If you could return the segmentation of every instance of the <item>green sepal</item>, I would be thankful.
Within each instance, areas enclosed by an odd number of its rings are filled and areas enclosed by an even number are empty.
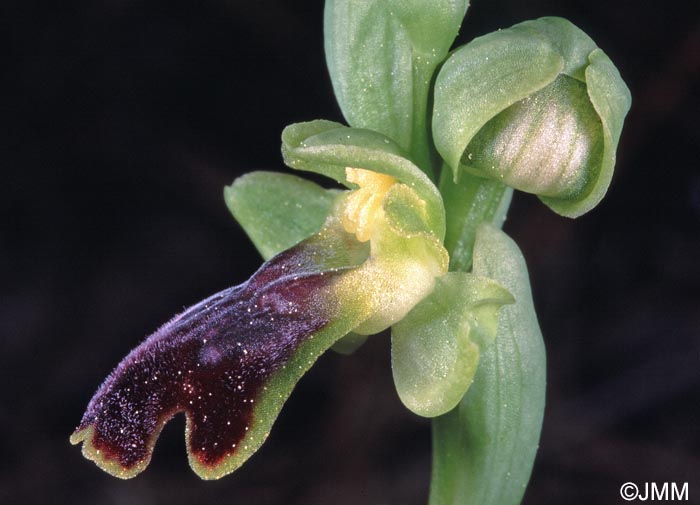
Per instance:
[[[529,479],[539,442],[545,401],[545,376],[546,362],[544,345],[534,309],[526,265],[519,248],[506,234],[491,225],[483,225],[478,229],[474,251],[473,270],[475,274],[489,277],[500,283],[513,294],[516,303],[500,309],[496,341],[482,355],[473,385],[455,409],[433,421],[433,466],[430,505],[516,505],[520,503]]]
[[[392,327],[392,370],[397,391],[404,405],[416,414],[426,417],[433,417],[444,414],[454,408],[471,385],[478,365],[480,353],[489,346],[496,336],[498,311],[502,305],[512,303],[513,299],[509,292],[496,282],[484,277],[461,272],[450,272],[437,280],[433,292],[419,303],[399,322]]]
[[[416,192],[425,203],[426,219],[432,233],[441,240],[444,236],[445,228],[444,207],[439,191],[426,175],[406,157],[404,151],[394,142],[382,134],[368,130],[347,127],[338,123],[322,120],[291,124],[282,132],[282,151],[285,163],[291,168],[309,171],[325,175],[350,188],[355,186],[346,180],[346,167],[361,168],[392,176]]]
[[[408,150],[411,137],[412,93],[412,61],[410,40],[398,20],[389,17],[382,2],[376,1],[364,1],[330,0],[325,3],[324,22],[324,33],[326,60],[336,98],[346,119],[350,125],[360,128],[368,128],[385,134]]]
[[[324,14],[324,34],[326,59],[336,98],[350,126],[370,129],[388,136],[413,155],[413,159],[425,170],[430,172],[427,144],[426,115],[428,95],[432,75],[438,63],[444,59],[458,31],[468,5],[467,1],[438,0],[433,2],[418,0],[327,0]]]
[[[235,180],[233,184],[224,188],[224,197],[226,205],[234,217],[243,228],[261,255],[266,261],[320,230],[339,191],[331,189],[325,189],[312,182],[290,174],[258,171],[246,174]]]
[[[447,54],[458,33],[469,4],[468,0],[432,0],[428,3],[424,0],[384,0],[376,3],[383,3],[390,14],[399,20],[412,44],[413,52],[435,61],[441,61]]]
[[[567,20],[548,17],[522,23],[478,38],[459,49],[447,60],[436,80],[433,130],[436,147],[452,169],[456,181],[464,169],[484,177],[491,177],[519,189],[537,194],[543,202],[556,212],[567,217],[577,217],[593,208],[603,197],[610,183],[615,161],[615,153],[623,121],[631,102],[629,91],[612,63],[587,35]],[[568,84],[561,86],[568,76],[584,85],[582,97],[595,112],[581,109],[576,131],[548,132],[552,143],[562,139],[571,144],[568,151],[565,143],[560,148],[563,163],[570,163],[574,174],[564,170],[559,177],[557,162],[549,169],[526,166],[513,171],[513,164],[525,160],[547,160],[547,154],[535,150],[537,143],[529,142],[523,132],[529,128],[541,127],[537,120],[519,130],[512,122],[521,120],[520,112],[503,116],[516,104],[528,111],[524,118],[536,117],[539,104],[552,99],[563,128],[567,128],[565,107],[579,102],[578,92]],[[495,148],[496,157],[470,163],[472,152],[479,152],[484,141],[489,144],[498,133],[490,131],[473,146],[472,141],[487,124],[496,129],[509,125],[514,129]],[[584,162],[576,169],[579,149],[588,142],[590,153],[581,157]],[[515,159],[513,142],[524,139]],[[500,166],[498,158],[501,148],[511,154],[503,154],[504,167]],[[540,96],[538,92],[548,89],[558,83],[557,89]],[[547,137],[541,137],[539,150],[546,148]],[[542,181],[538,181],[538,170],[542,170]]]

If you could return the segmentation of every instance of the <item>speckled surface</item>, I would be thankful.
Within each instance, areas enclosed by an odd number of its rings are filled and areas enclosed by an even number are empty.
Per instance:
[[[310,272],[303,244],[267,262],[251,279],[242,285],[224,290],[189,308],[164,325],[126,356],[104,382],[90,402],[84,415],[71,440],[75,443],[83,440],[85,453],[100,466],[119,476],[130,476],[143,469],[150,459],[154,444],[164,424],[179,412],[185,412],[188,420],[187,451],[203,469],[214,469],[241,447],[255,418],[255,402],[271,375],[284,365],[297,347],[328,322],[330,314],[316,299],[320,286],[329,284],[334,276]]]

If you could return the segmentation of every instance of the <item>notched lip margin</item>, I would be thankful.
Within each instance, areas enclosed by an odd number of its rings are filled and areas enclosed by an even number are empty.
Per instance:
[[[131,479],[144,470],[148,465],[150,461],[153,448],[157,437],[153,437],[148,442],[148,456],[130,467],[124,467],[115,459],[108,456],[94,445],[95,428],[93,423],[85,427],[77,429],[69,438],[71,444],[76,445],[82,443],[82,453],[85,458],[94,462],[99,468],[115,477],[123,479]]]
[[[151,460],[155,445],[164,426],[176,415],[181,412],[176,412],[159,422],[157,429],[147,442],[147,456],[130,467],[123,466],[117,459],[109,457],[106,452],[99,449],[94,445],[95,427],[91,424],[85,427],[76,429],[69,439],[72,445],[82,444],[82,453],[85,458],[92,461],[102,470],[115,477],[126,480],[133,478],[146,469]],[[188,462],[192,470],[203,480],[215,480],[231,473],[239,467],[257,448],[254,444],[243,445],[240,450],[235,450],[228,453],[217,462],[213,464],[204,463],[190,448],[189,443],[192,421],[186,411],[182,411],[186,417],[186,424],[185,435]],[[267,437],[270,432],[266,432],[262,437],[261,444]]]

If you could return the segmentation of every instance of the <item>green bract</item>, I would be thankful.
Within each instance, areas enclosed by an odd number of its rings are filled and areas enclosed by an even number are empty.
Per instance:
[[[452,169],[456,181],[463,170],[484,177],[493,178],[517,189],[537,194],[553,211],[568,217],[576,217],[592,209],[603,197],[610,183],[615,162],[616,149],[623,121],[631,102],[629,91],[611,61],[586,34],[564,19],[548,17],[522,23],[478,38],[460,48],[445,62],[436,80],[433,130],[435,146]]]

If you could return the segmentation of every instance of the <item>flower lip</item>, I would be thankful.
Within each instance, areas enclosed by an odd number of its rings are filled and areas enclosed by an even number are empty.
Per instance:
[[[171,320],[131,352],[108,377],[91,400],[80,424],[71,438],[72,443],[84,442],[83,453],[105,470],[119,477],[128,478],[138,474],[148,463],[156,440],[164,424],[178,412],[185,412],[187,417],[188,452],[194,468],[204,477],[214,474],[239,452],[263,441],[249,439],[249,432],[256,421],[256,403],[264,392],[271,376],[284,366],[294,352],[307,338],[327,325],[334,312],[327,302],[327,288],[343,269],[312,273],[306,261],[304,247],[298,247],[273,259],[245,284],[225,290],[197,304]]]
[[[220,292],[178,315],[133,350],[108,377],[91,400],[81,422],[70,440],[75,444],[83,442],[83,454],[115,477],[131,478],[145,468],[149,462],[155,442],[164,424],[180,411],[186,413],[188,458],[192,467],[202,478],[218,478],[236,469],[259,448],[268,435],[274,421],[297,381],[323,352],[350,331],[377,333],[400,319],[433,289],[434,279],[447,270],[446,252],[428,224],[427,205],[417,192],[390,176],[351,167],[347,173],[360,187],[338,195],[321,231],[269,260],[246,283]],[[350,219],[353,233],[348,233],[342,225]]]

